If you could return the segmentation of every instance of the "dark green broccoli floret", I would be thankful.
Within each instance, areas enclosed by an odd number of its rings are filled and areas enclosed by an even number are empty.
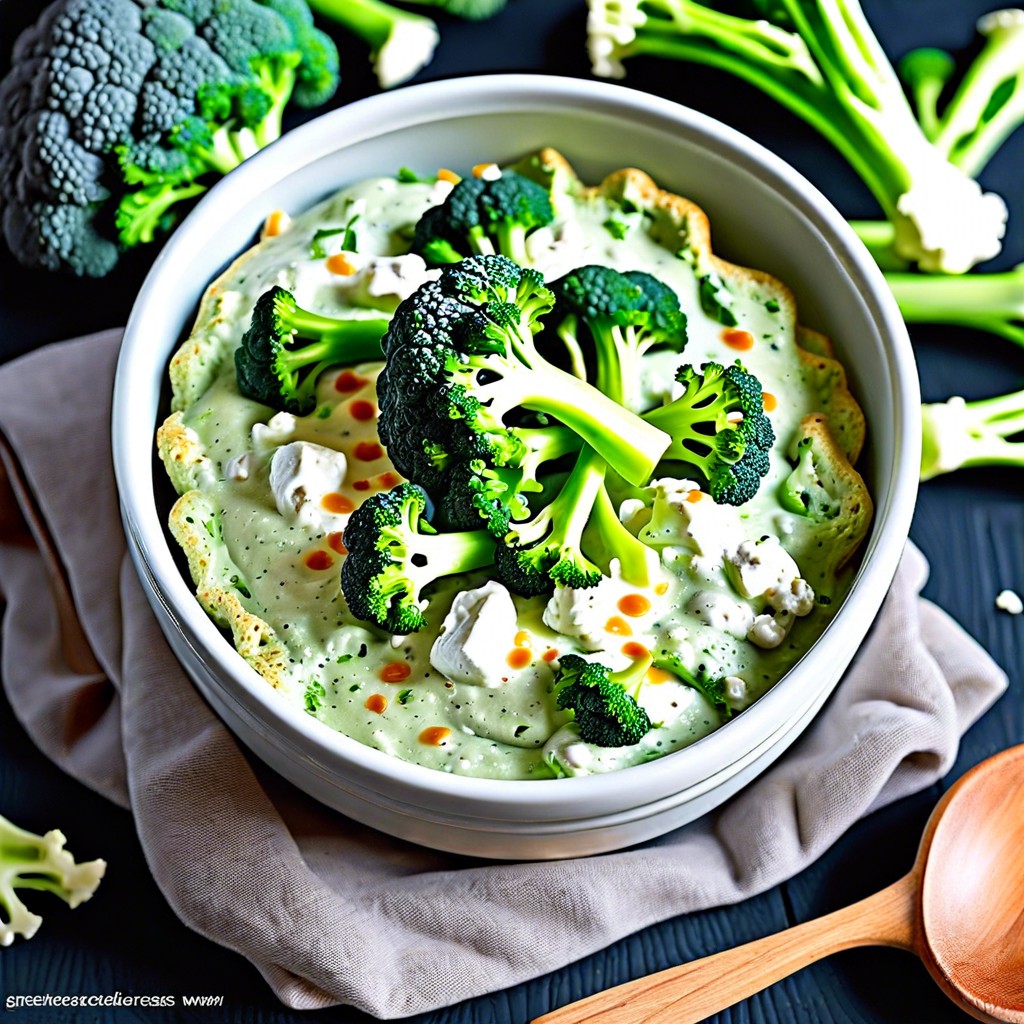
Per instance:
[[[70,270],[78,275],[103,276],[116,265],[119,249],[137,245],[172,227],[183,204],[280,134],[282,109],[290,99],[309,107],[330,98],[337,84],[338,58],[333,42],[313,26],[304,0],[55,0],[14,45],[11,71],[0,84],[0,211],[5,238],[15,256],[27,266]]]
[[[580,348],[580,328],[583,324],[592,339],[597,361],[596,384],[600,390],[629,408],[637,408],[642,356],[653,347],[665,345],[680,353],[686,344],[686,315],[681,311],[678,296],[671,288],[651,275],[640,271],[621,272],[605,266],[588,265],[570,272],[553,286],[558,300],[559,334],[572,352]]]
[[[562,710],[572,710],[582,739],[586,742],[608,747],[618,747],[636,744],[651,730],[652,724],[646,710],[638,704],[635,696],[652,661],[650,656],[636,660],[629,668],[614,673],[601,664],[586,661],[577,655],[568,654],[559,658],[559,670],[555,681],[557,689],[556,704]]]
[[[293,294],[282,288],[274,286],[257,299],[250,323],[235,354],[236,377],[240,391],[246,396],[269,406],[301,415],[309,413],[315,405],[315,390],[318,377],[328,366],[358,363],[382,358],[381,339],[388,326],[387,320],[360,318],[339,319],[314,313],[297,306]]]
[[[458,262],[467,256],[500,253],[520,264],[527,264],[526,239],[530,231],[551,222],[554,216],[548,192],[541,186],[514,171],[507,170],[494,180],[472,177],[463,179],[455,186],[442,204],[428,209],[416,225],[412,248],[430,264],[439,265]]]
[[[686,462],[698,468],[707,480],[711,496],[718,503],[740,505],[752,498],[770,467],[768,454],[774,442],[774,431],[764,411],[762,390],[759,380],[737,363],[727,367],[711,362],[703,364],[699,373],[690,365],[680,366],[675,379],[686,387],[684,393],[674,401],[645,415],[646,420],[672,435],[673,440],[665,454],[666,458]]]
[[[531,453],[518,431],[549,426],[553,417],[575,432],[628,481],[645,484],[668,443],[668,437],[592,387],[546,361],[534,343],[534,332],[541,328],[540,316],[551,309],[553,297],[536,271],[524,270],[502,255],[475,257],[445,268],[439,279],[427,283],[399,305],[383,342],[388,362],[378,381],[381,438],[400,473],[436,493],[446,471],[461,463],[481,458],[487,465],[518,468]]]
[[[426,498],[422,490],[412,484],[404,483],[389,491],[374,494],[351,514],[342,538],[348,553],[342,565],[341,578],[342,590],[350,611],[358,618],[373,623],[394,634],[405,635],[420,629],[425,623],[421,594],[426,587],[440,577],[479,569],[491,563],[495,544],[493,538],[483,530],[438,534],[425,518]]]

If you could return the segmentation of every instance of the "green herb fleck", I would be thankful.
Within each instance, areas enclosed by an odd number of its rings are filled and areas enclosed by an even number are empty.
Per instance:
[[[304,700],[305,711],[310,714],[315,715],[322,705],[326,692],[324,687],[317,679],[309,682],[305,691]]]
[[[609,218],[602,225],[615,240],[623,240],[626,236],[629,230],[629,224],[623,221],[613,218]]]
[[[413,693],[412,689],[404,689],[398,693],[396,700],[401,705],[405,705],[412,699]]]

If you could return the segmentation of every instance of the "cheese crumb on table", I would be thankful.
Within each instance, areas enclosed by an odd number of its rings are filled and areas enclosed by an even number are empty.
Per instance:
[[[996,598],[995,603],[997,608],[1012,615],[1019,615],[1024,613],[1024,601],[1015,591],[1008,589],[1003,589]]]

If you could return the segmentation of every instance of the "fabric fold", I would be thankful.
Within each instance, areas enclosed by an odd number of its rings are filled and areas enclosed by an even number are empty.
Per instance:
[[[935,783],[954,763],[960,736],[1005,690],[1006,677],[981,647],[941,610],[919,597],[928,573],[923,555],[909,545],[877,621],[833,696],[801,738],[775,765],[717,811],[669,835],[623,852],[559,862],[493,864],[432,851],[383,835],[323,807],[247,755],[198,694],[169,650],[128,559],[118,516],[108,437],[110,387],[120,333],[112,331],[37,351],[0,369],[0,450],[6,475],[0,479],[0,599],[7,601],[2,623],[3,685],[16,714],[40,748],[77,779],[122,805],[130,804],[147,861],[162,892],[185,925],[250,959],[285,1004],[304,1009],[346,1003],[384,1019],[415,1014],[512,985],[560,967],[641,928],[676,915],[741,900],[780,883],[808,865],[866,813]]]

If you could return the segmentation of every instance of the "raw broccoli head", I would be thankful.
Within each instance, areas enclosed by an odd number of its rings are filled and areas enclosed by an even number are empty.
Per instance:
[[[675,379],[686,388],[682,395],[670,403],[645,415],[645,419],[671,434],[673,441],[666,453],[666,458],[684,461],[698,468],[707,480],[710,494],[717,503],[741,505],[753,497],[770,467],[769,453],[774,442],[774,431],[763,407],[761,382],[738,363],[726,367],[710,361],[702,366],[700,372],[685,364],[679,368]]]
[[[636,744],[651,730],[652,724],[646,710],[638,704],[634,695],[627,688],[638,689],[651,662],[650,656],[640,659],[627,669],[613,674],[605,665],[587,661],[576,655],[568,654],[559,658],[559,670],[555,681],[557,689],[556,704],[562,710],[572,710],[582,739],[599,746],[618,747]]]
[[[421,594],[424,588],[440,577],[478,569],[491,564],[495,542],[484,530],[438,534],[425,518],[426,496],[420,488],[404,482],[390,491],[374,494],[351,514],[342,538],[348,553],[342,565],[341,576],[342,591],[351,613],[394,634],[405,635],[421,629],[426,622]]]
[[[528,263],[525,244],[527,235],[536,228],[550,223],[554,216],[548,192],[543,187],[514,171],[507,170],[493,180],[471,177],[458,182],[441,205],[430,208],[417,223],[412,248],[430,264],[439,265],[453,263],[472,255],[500,253],[519,263]]]
[[[290,99],[307,106],[329,99],[337,83],[338,56],[332,41],[313,27],[303,0],[58,0],[14,44],[11,70],[0,85],[0,212],[5,238],[13,253],[23,264],[100,278],[116,266],[119,250],[147,242],[173,226],[184,203],[280,134],[282,109]]]
[[[550,426],[553,418],[576,433],[631,482],[646,482],[669,438],[590,386],[548,362],[533,340],[554,300],[540,276],[499,255],[474,257],[444,268],[439,278],[424,285],[398,307],[384,341],[387,364],[378,382],[381,408],[380,435],[399,471],[435,495],[447,470],[477,458],[489,466],[519,468],[532,452],[519,431]]]
[[[235,354],[236,375],[239,389],[245,396],[274,408],[302,415],[311,412],[316,403],[315,390],[318,377],[328,366],[353,364],[382,358],[381,338],[388,326],[387,320],[358,318],[338,319],[313,313],[298,306],[291,292],[276,286],[259,296],[250,323]]]
[[[687,320],[674,290],[650,274],[639,271],[621,272],[602,265],[587,265],[571,271],[553,286],[558,300],[559,335],[572,347],[582,349],[580,334],[581,324],[592,341],[597,361],[597,385],[602,391],[631,408],[637,406],[642,356],[653,347],[666,345],[678,352],[685,347]]]

